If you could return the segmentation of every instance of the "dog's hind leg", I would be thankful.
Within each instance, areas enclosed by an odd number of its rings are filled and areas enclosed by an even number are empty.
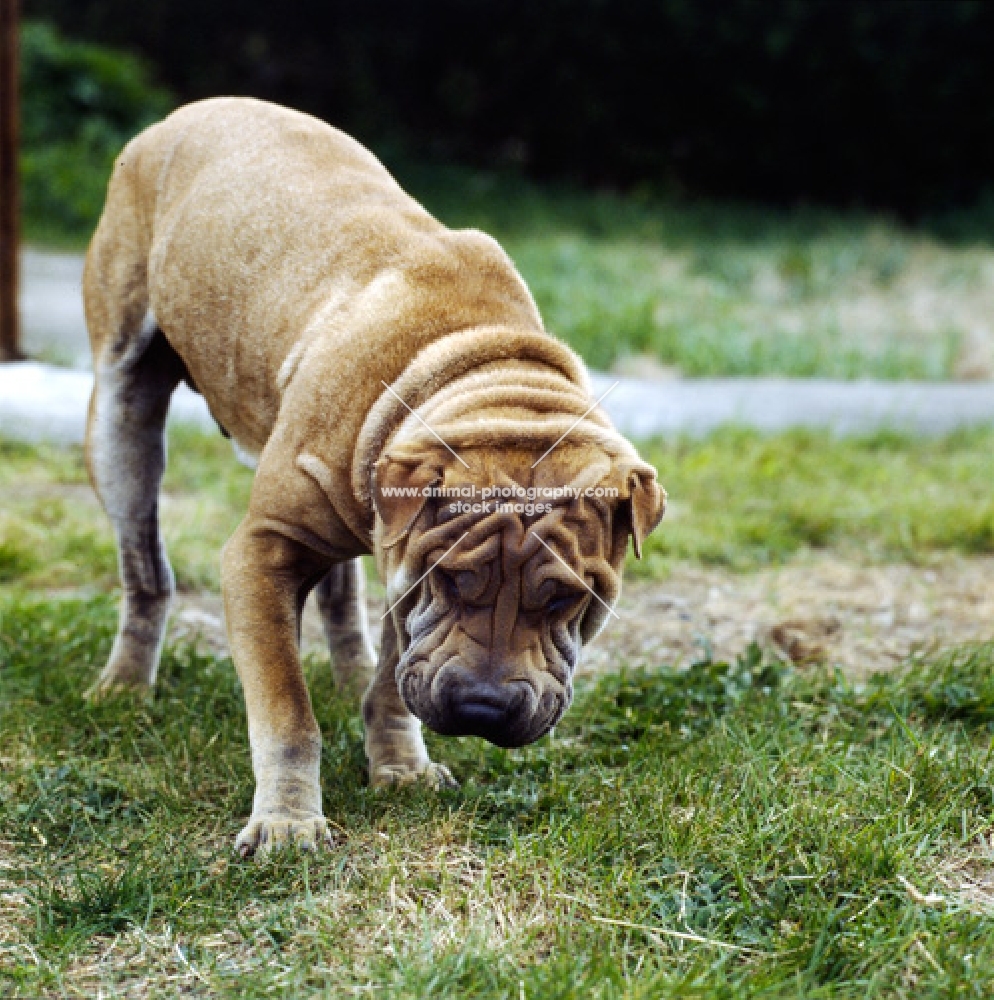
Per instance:
[[[183,363],[157,327],[151,314],[147,314],[140,329],[129,339],[124,349],[95,356],[95,383],[89,410],[86,441],[87,462],[93,484],[113,525],[117,539],[123,596],[118,631],[109,660],[90,692],[94,695],[118,688],[150,688],[154,683],[174,582],[160,534],[158,515],[159,490],[166,460],[165,425],[170,396],[185,372]]]
[[[83,278],[85,315],[93,353],[95,381],[87,418],[86,457],[91,480],[117,535],[123,595],[118,633],[107,664],[90,692],[94,694],[118,687],[149,687],[153,683],[174,583],[158,528],[158,494],[165,463],[164,426],[171,393],[185,372],[184,364],[166,340],[150,310],[147,269],[148,235],[143,219],[147,215],[137,196],[135,143],[121,153],[109,184],[105,207],[88,251]]]
[[[365,602],[365,576],[361,559],[357,558],[335,565],[318,584],[315,595],[330,653],[337,687],[358,701],[372,679],[375,669],[376,657],[370,633]]]

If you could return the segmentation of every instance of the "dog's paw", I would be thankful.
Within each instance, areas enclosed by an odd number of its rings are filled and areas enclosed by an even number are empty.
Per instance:
[[[370,769],[370,784],[374,787],[402,786],[422,781],[434,789],[458,787],[458,783],[446,766],[429,761],[425,765],[416,768],[405,764],[380,764]]]
[[[122,696],[132,696],[142,698],[150,698],[154,688],[145,677],[137,677],[126,674],[122,675],[104,670],[90,687],[85,690],[83,697],[90,702],[94,702]]]
[[[259,817],[253,816],[236,838],[235,849],[243,858],[258,854],[264,855],[272,851],[292,846],[304,851],[315,851],[322,846],[329,847],[334,843],[326,819],[320,815],[313,815],[302,818],[293,818],[277,814],[265,814]]]

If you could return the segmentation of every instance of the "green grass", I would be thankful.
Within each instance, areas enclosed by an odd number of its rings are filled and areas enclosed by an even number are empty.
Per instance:
[[[646,546],[647,560],[633,569],[652,575],[664,572],[666,559],[690,559],[744,569],[784,560],[808,549],[831,549],[856,558],[918,560],[943,549],[975,554],[994,553],[994,431],[976,429],[929,441],[885,432],[862,438],[837,438],[828,433],[800,430],[770,437],[746,430],[725,429],[702,441],[655,442],[642,450],[655,467],[672,500],[671,511]]]
[[[609,368],[630,355],[646,355],[691,377],[764,375],[938,379],[960,374],[992,376],[994,364],[988,318],[991,287],[991,251],[980,242],[955,246],[942,243],[927,231],[907,229],[884,217],[811,210],[779,211],[752,205],[680,202],[637,193],[624,196],[534,185],[517,178],[450,169],[427,170],[398,166],[400,179],[449,225],[478,227],[496,236],[512,256],[535,295],[550,330],[568,340],[594,368]]]
[[[994,552],[994,430],[978,430],[927,441],[887,433],[859,439],[837,439],[826,433],[799,431],[768,437],[747,431],[726,428],[699,442],[686,439],[646,444],[642,449],[670,494],[670,511],[645,548],[645,558],[629,570],[643,576],[662,578],[673,561],[692,560],[744,570],[786,560],[812,549],[830,549],[861,560],[924,560],[945,550],[977,555]],[[0,443],[0,587],[115,589],[116,560],[110,528],[88,485],[80,451]],[[161,514],[167,543],[181,589],[217,591],[219,550],[244,514],[253,474],[235,462],[229,444],[219,436],[181,430],[173,432]]]
[[[373,792],[365,784],[359,718],[333,693],[325,660],[308,661],[312,692],[325,740],[323,778],[326,813],[343,835],[329,853],[244,863],[231,853],[232,837],[249,810],[252,790],[243,710],[231,664],[188,645],[168,646],[155,702],[87,704],[79,695],[107,653],[115,617],[110,599],[44,601],[9,592],[0,608],[0,830],[0,994],[12,997],[51,995],[348,995],[468,997],[985,997],[994,973],[991,872],[987,841],[994,805],[994,644],[925,656],[861,689],[828,672],[792,673],[750,651],[738,662],[613,675],[584,688],[557,734],[525,750],[506,752],[473,740],[431,740],[433,754],[450,763],[464,784],[456,791]]]
[[[80,695],[105,661],[116,620],[115,557],[109,527],[88,488],[80,450],[0,444],[0,996],[213,995],[247,997],[303,994],[466,997],[984,997],[994,972],[994,871],[987,837],[994,826],[994,644],[923,653],[865,688],[823,669],[794,673],[750,650],[737,662],[614,674],[584,685],[555,737],[510,753],[470,740],[431,739],[432,752],[462,779],[460,790],[375,792],[366,787],[360,718],[333,690],[327,658],[310,656],[306,667],[324,739],[324,808],[342,838],[330,853],[245,863],[231,853],[232,838],[251,808],[252,785],[242,700],[230,661],[182,639],[167,646],[155,701],[87,704]],[[823,547],[857,560],[927,560],[933,552],[994,552],[994,429],[927,441],[888,434],[842,440],[810,431],[771,436],[727,428],[699,441],[654,442],[643,446],[670,492],[673,509],[633,570],[660,578],[675,561],[713,562],[744,570]],[[219,435],[172,431],[162,519],[180,583],[185,590],[216,590],[218,550],[246,506],[251,479]]]
[[[29,587],[86,587],[107,590],[117,586],[117,567],[112,532],[87,479],[82,450],[18,444],[0,440],[0,486],[4,499],[0,511],[0,585],[14,583]],[[229,443],[220,436],[181,429],[171,432],[168,469],[165,481],[161,516],[179,587],[188,590],[218,590],[218,568],[220,548],[245,514],[253,474],[234,460]]]

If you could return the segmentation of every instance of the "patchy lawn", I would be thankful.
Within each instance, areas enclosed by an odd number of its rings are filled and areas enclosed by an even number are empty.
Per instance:
[[[701,441],[650,442],[641,450],[656,466],[672,501],[664,522],[645,547],[645,559],[628,567],[633,576],[664,580],[677,564],[688,561],[743,570],[781,563],[812,552],[833,551],[858,560],[923,563],[940,554],[994,555],[994,430],[971,431],[932,441],[890,434],[840,440],[827,433],[800,431],[768,437],[747,430],[722,430]],[[110,527],[89,487],[80,450],[0,443],[0,586],[114,588],[116,564]],[[228,444],[219,436],[182,430],[172,433],[162,508],[164,530],[181,591],[218,590],[218,551],[245,511],[253,474],[235,461]]]
[[[989,240],[952,244],[925,230],[906,228],[885,217],[811,210],[781,211],[749,205],[661,200],[645,192],[626,196],[533,185],[524,181],[452,168],[448,170],[400,170],[401,180],[448,225],[475,226],[496,236],[512,256],[535,295],[549,329],[566,339],[596,368],[651,375],[662,367],[690,376],[786,375],[849,378],[994,379],[994,255]]]
[[[244,862],[230,848],[251,807],[252,784],[243,707],[221,630],[216,569],[219,547],[242,514],[251,480],[219,437],[174,433],[162,516],[182,590],[155,700],[88,704],[80,697],[107,655],[115,623],[115,566],[109,529],[90,492],[78,450],[0,446],[0,996],[325,995],[528,997],[987,997],[994,972],[994,645],[991,607],[994,432],[975,432],[928,443],[887,435],[849,442],[809,433],[770,437],[725,430],[704,441],[647,445],[674,505],[622,599],[621,619],[592,649],[575,704],[553,736],[519,752],[430,736],[431,748],[463,781],[460,790],[375,792],[366,786],[360,719],[336,693],[312,622],[306,667],[324,738],[324,807],[340,838],[328,853]]]
[[[325,662],[311,658],[308,668],[324,742],[325,809],[341,835],[333,850],[311,857],[288,853],[263,862],[242,862],[231,851],[232,836],[250,807],[252,784],[241,699],[230,663],[182,642],[167,647],[157,698],[149,705],[122,700],[91,707],[79,695],[108,651],[115,616],[111,600],[5,598],[0,619],[3,755],[0,761],[0,992],[10,997],[210,994],[225,996],[349,995],[521,997],[986,996],[994,973],[994,870],[991,849],[994,644],[978,644],[918,660],[861,688],[822,668],[797,673],[751,650],[736,662],[613,674],[585,687],[558,732],[526,750],[507,752],[473,740],[431,740],[433,753],[451,763],[464,784],[456,791],[373,792],[365,784],[359,720],[333,692]]]

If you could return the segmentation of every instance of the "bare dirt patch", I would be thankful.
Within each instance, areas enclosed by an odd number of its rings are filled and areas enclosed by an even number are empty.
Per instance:
[[[708,649],[715,658],[734,657],[753,641],[775,649],[797,663],[828,662],[857,677],[896,666],[914,649],[994,638],[994,558],[943,556],[922,567],[905,564],[861,565],[826,554],[747,574],[689,564],[675,566],[665,583],[628,581],[617,611],[618,619],[612,618],[597,641],[585,651],[582,670],[586,674],[629,667],[689,664]],[[172,623],[173,635],[199,635],[218,652],[226,650],[221,599],[217,596],[183,594]],[[304,613],[304,649],[318,650],[324,645],[320,622],[312,600]],[[369,612],[375,635],[383,608],[382,598],[370,597]]]
[[[613,621],[602,642],[586,652],[587,669],[611,669],[619,664],[685,663],[699,657],[708,645],[716,658],[734,657],[753,641],[773,646],[800,663],[822,661],[836,665],[854,677],[893,667],[916,648],[988,639],[994,636],[994,559],[947,556],[931,561],[927,567],[904,564],[861,565],[824,555],[745,575],[697,566],[677,566],[665,584],[631,584],[619,610],[621,621]]]

